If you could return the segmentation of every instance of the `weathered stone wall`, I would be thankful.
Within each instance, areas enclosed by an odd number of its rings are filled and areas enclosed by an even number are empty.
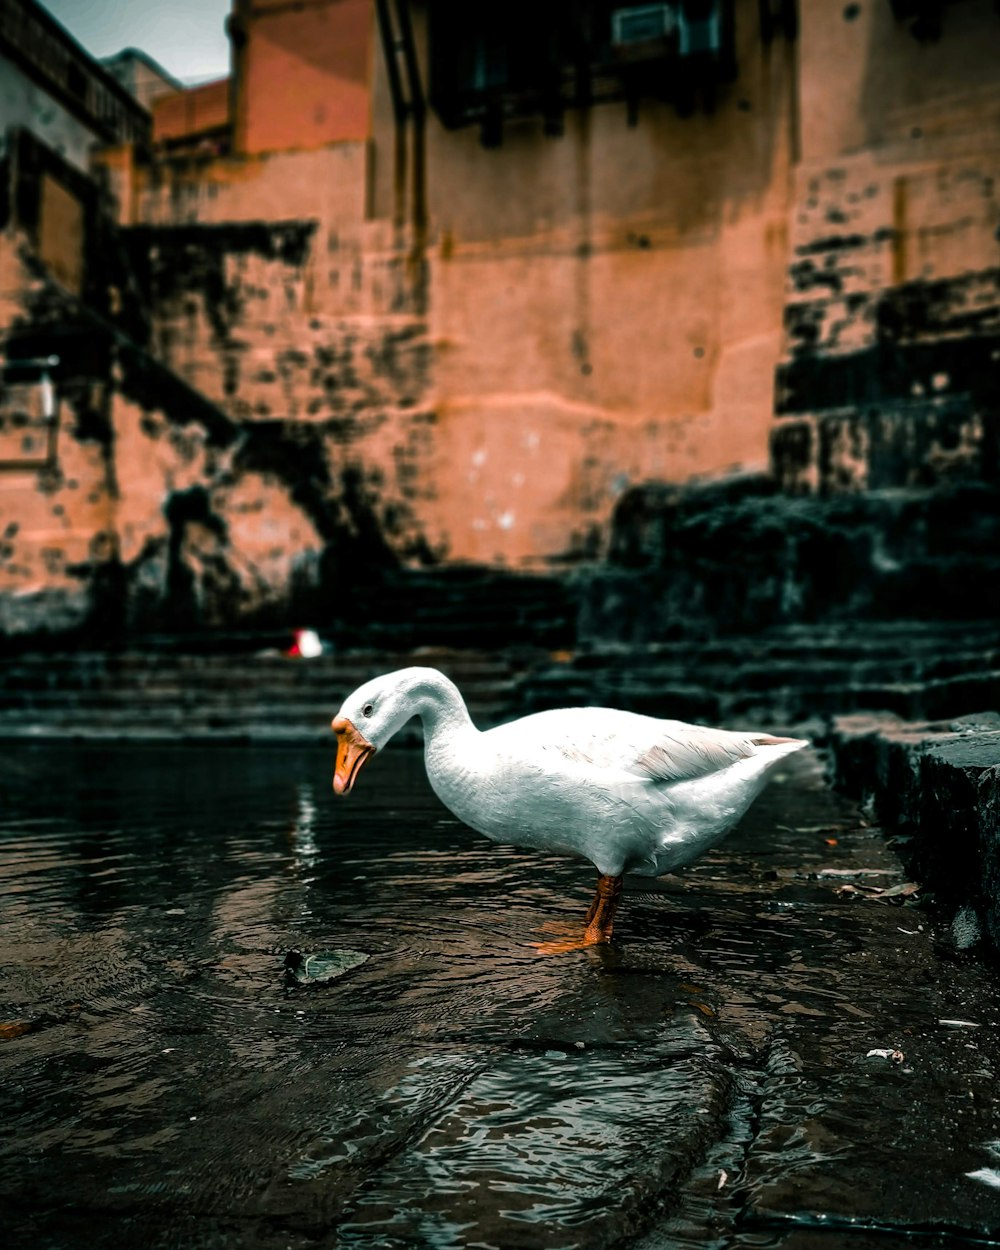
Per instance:
[[[109,161],[108,184],[121,192],[120,210],[141,208],[148,224],[115,228],[96,216],[89,225],[84,299],[76,300],[39,264],[34,240],[11,230],[3,238],[2,296],[7,355],[61,357],[55,381],[63,419],[52,457],[41,469],[7,470],[0,488],[0,520],[8,529],[0,578],[7,632],[66,630],[101,621],[104,628],[258,627],[273,621],[327,620],[356,587],[401,562],[426,563],[434,554],[415,510],[435,488],[430,464],[435,416],[427,402],[429,350],[419,291],[420,279],[386,225],[363,221],[366,146],[350,145],[288,158],[213,162],[211,178],[200,160],[138,170],[128,162]],[[6,395],[2,413],[20,452],[25,417]]]
[[[961,479],[998,482],[1000,471],[1000,250],[995,233],[1000,225],[1000,147],[990,156],[964,166],[945,166],[889,177],[866,161],[846,163],[808,176],[802,195],[814,208],[801,213],[793,240],[789,298],[785,313],[787,355],[777,371],[773,459],[778,478],[787,490],[844,491],[936,484]],[[912,266],[898,254],[929,233],[945,237],[971,235],[955,253],[962,270],[951,274],[948,255],[932,249],[918,279],[892,280]],[[917,228],[896,223],[910,201],[919,204],[924,224]]]
[[[128,253],[114,273],[118,316],[101,315],[76,303],[27,262],[23,241],[3,240],[6,315],[20,356],[58,355],[61,427],[50,464],[5,472],[0,495],[0,531],[5,533],[0,583],[6,633],[73,629],[100,622],[103,629],[259,626],[305,619],[324,621],[339,613],[355,589],[398,563],[431,558],[412,508],[428,486],[422,466],[434,417],[420,404],[426,366],[422,334],[412,318],[320,317],[307,307],[314,223],[149,228],[129,240]],[[3,411],[18,453],[44,450],[44,431],[21,430],[22,418],[8,404]],[[257,398],[252,407],[244,397],[250,383]],[[150,322],[134,311],[153,308]]]
[[[1000,494],[982,483],[967,483],[932,491],[843,494],[824,499],[788,497],[771,478],[761,477],[682,491],[653,485],[628,492],[617,509],[607,561],[587,582],[580,633],[587,639],[641,642],[755,632],[798,623],[854,623],[869,620],[1000,619]]]
[[[833,721],[830,742],[835,781],[847,792],[871,804],[877,819],[904,836],[900,846],[910,871],[924,885],[927,897],[947,909],[956,946],[962,951],[984,938],[1000,951],[1000,731],[1000,713],[986,710],[951,722],[908,722],[887,714],[842,716]]]
[[[893,21],[890,5],[805,5],[801,28],[802,159],[797,167],[790,226],[784,357],[777,371],[772,456],[777,477],[787,491],[846,491],[933,486],[958,480],[997,482],[1000,477],[1000,91],[995,70],[1000,51],[1000,20],[985,0],[947,7],[939,40],[919,42],[905,23]]]
[[[0,633],[61,632],[77,628],[92,614],[95,578],[115,553],[114,498],[115,469],[111,449],[106,366],[80,352],[80,341],[45,329],[54,316],[49,287],[33,262],[26,238],[9,232],[0,235],[0,322],[8,328],[7,349],[22,357],[58,355],[61,363],[53,376],[59,401],[55,431],[45,422],[38,371],[28,370],[19,385],[6,384],[0,414],[0,540]]]
[[[214,162],[207,177],[202,162],[168,164],[150,171],[139,194],[148,224],[124,229],[124,239],[141,306],[150,310],[149,345],[156,359],[206,399],[221,418],[216,429],[184,423],[183,412],[140,413],[124,405],[116,414],[121,487],[122,560],[147,590],[141,620],[152,619],[158,593],[177,607],[177,588],[184,583],[188,620],[209,625],[257,624],[304,615],[326,621],[355,585],[400,562],[423,562],[433,555],[417,509],[434,486],[430,453],[435,416],[428,402],[430,347],[411,279],[387,232],[362,221],[365,145],[349,145],[312,154]]]

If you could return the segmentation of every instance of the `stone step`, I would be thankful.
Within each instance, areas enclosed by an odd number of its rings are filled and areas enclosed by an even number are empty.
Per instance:
[[[892,656],[845,660],[824,656],[804,657],[797,661],[760,656],[740,663],[725,663],[696,656],[673,660],[637,654],[627,660],[590,656],[586,663],[572,661],[551,672],[550,680],[554,683],[592,685],[596,680],[608,685],[627,685],[637,677],[644,685],[676,682],[696,675],[699,681],[710,681],[747,690],[768,690],[777,685],[816,685],[849,681],[861,684],[877,684],[881,681],[927,681],[1000,668],[1000,648],[984,648],[936,657],[915,657],[906,652]]]
[[[196,679],[207,688],[244,687],[251,672],[255,689],[310,688],[320,683],[339,686],[358,683],[379,672],[411,663],[429,663],[453,673],[465,683],[493,683],[528,666],[539,669],[547,664],[567,674],[567,680],[591,681],[595,673],[630,675],[639,670],[644,680],[676,680],[678,676],[695,670],[712,678],[729,674],[745,687],[769,687],[782,678],[847,674],[858,681],[871,680],[887,670],[899,679],[910,676],[919,680],[1000,666],[1000,647],[993,636],[959,646],[938,638],[933,646],[918,648],[900,637],[879,646],[879,640],[850,648],[824,646],[821,642],[791,650],[787,645],[688,646],[599,650],[553,656],[541,650],[498,660],[482,660],[475,652],[442,652],[437,654],[321,657],[305,662],[278,656],[206,656],[78,655],[60,654],[19,657],[0,665],[0,690],[137,685],[154,689]]]
[[[727,660],[744,655],[766,655],[780,660],[813,653],[846,658],[892,652],[902,647],[919,654],[939,654],[945,649],[1000,645],[1000,622],[989,620],[966,621],[861,621],[851,625],[791,625],[751,635],[725,635],[694,639],[661,640],[647,643],[592,643],[577,652],[581,664],[588,655],[630,657],[638,651],[651,656],[697,656]],[[141,640],[141,650],[15,652],[4,657],[1,666],[34,668],[60,665],[152,669],[168,664],[197,668],[223,663],[253,662],[257,667],[287,668],[283,648],[273,645],[264,647],[251,635],[222,634],[209,636],[151,636]],[[505,665],[509,647],[500,651],[470,650],[467,637],[462,647],[444,646],[413,648],[340,648],[311,662],[355,666],[378,661],[413,662],[417,654],[427,657],[441,656],[486,670]],[[543,646],[526,646],[519,650],[544,652]]]
[[[43,736],[47,724],[53,735],[91,731],[96,736],[181,736],[227,734],[309,739],[328,732],[329,720],[346,694],[373,675],[410,664],[432,664],[452,676],[464,694],[476,723],[485,728],[533,710],[590,704],[622,707],[653,715],[721,723],[792,724],[864,709],[881,709],[907,718],[957,715],[1000,700],[1000,648],[997,631],[984,622],[941,628],[916,621],[844,629],[798,627],[750,637],[583,650],[577,654],[524,647],[499,653],[439,648],[407,652],[347,651],[306,660],[289,658],[273,648],[213,653],[163,649],[157,652],[21,654],[0,663],[0,737]]]
[[[949,909],[955,942],[961,950],[984,938],[1000,951],[1000,712],[982,711],[952,719],[915,720],[882,714],[850,715],[834,718],[829,740],[835,781],[849,795],[870,802],[875,817],[907,836],[900,846],[913,875]],[[1000,697],[982,707],[1000,708]]]
[[[341,701],[346,694],[373,674],[369,673],[353,674],[340,671],[327,677],[318,671],[310,682],[262,678],[251,668],[237,672],[186,673],[182,671],[166,672],[153,675],[104,675],[98,680],[82,681],[70,670],[63,679],[47,681],[44,685],[23,677],[0,685],[0,706],[7,702],[22,703],[33,700],[50,701],[67,694],[126,699],[138,695],[151,700],[171,699],[181,692],[207,700],[223,698],[243,702],[274,700]],[[511,677],[506,672],[493,676],[471,676],[459,672],[455,678],[465,693],[500,690]]]
[[[778,691],[787,697],[797,692],[800,699],[839,700],[843,691],[852,692],[851,705],[890,707],[914,692],[958,691],[968,684],[987,690],[995,684],[1000,667],[985,668],[974,661],[942,672],[934,668],[921,675],[908,667],[860,671],[828,665],[796,670],[766,667],[725,672],[716,669],[647,667],[638,661],[628,672],[592,668],[582,671],[534,666],[488,679],[468,680],[457,674],[456,681],[470,706],[516,702],[534,710],[591,702],[637,707],[642,705],[661,706],[712,689],[725,698],[754,706],[773,702]],[[116,680],[113,674],[98,683],[56,682],[40,687],[23,681],[0,689],[0,708],[56,709],[68,702],[84,702],[95,708],[126,708],[138,700],[145,708],[168,706],[297,709],[313,707],[335,708],[356,683],[340,674],[330,680],[318,680],[307,685],[257,681],[256,674],[244,672],[237,677],[217,674],[185,680],[184,674],[161,675],[154,681]]]
[[[61,655],[26,658],[0,666],[0,696],[16,692],[52,691],[141,690],[152,695],[184,688],[254,697],[265,691],[278,697],[284,692],[325,692],[331,697],[342,698],[345,693],[378,673],[416,662],[434,663],[455,674],[465,687],[496,686],[510,674],[510,664],[480,662],[473,656],[467,661],[450,657],[366,657],[355,661],[320,657],[307,661],[265,657],[164,657],[160,662],[149,662],[143,657],[77,657]]]

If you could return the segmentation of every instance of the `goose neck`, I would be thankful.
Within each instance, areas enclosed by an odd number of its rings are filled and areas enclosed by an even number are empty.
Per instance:
[[[447,739],[457,734],[475,730],[464,700],[455,684],[436,671],[430,670],[433,674],[421,680],[416,691],[418,712],[423,724],[426,741]]]

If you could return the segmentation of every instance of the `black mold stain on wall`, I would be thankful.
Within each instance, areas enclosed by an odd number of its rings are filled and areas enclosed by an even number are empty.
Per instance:
[[[161,411],[168,420],[179,425],[195,423],[204,427],[210,446],[227,447],[237,438],[239,426],[216,405],[147,351],[123,339],[116,342],[116,358],[121,368],[119,385],[122,394],[146,411]]]
[[[790,355],[776,374],[776,414],[779,419],[772,438],[772,461],[779,483],[790,492],[924,487],[931,488],[958,480],[1000,481],[1000,268],[945,279],[915,281],[870,293],[857,292],[842,299],[812,299],[788,305],[785,320]]]
[[[225,524],[212,510],[208,490],[199,484],[182,491],[173,492],[166,501],[164,511],[169,527],[169,536],[167,552],[166,593],[163,606],[164,624],[170,627],[190,628],[202,623],[202,612],[193,572],[182,556],[188,525],[200,525],[223,545],[228,541]]]
[[[120,236],[134,281],[146,307],[152,309],[180,299],[188,293],[198,293],[203,299],[204,309],[218,343],[226,342],[241,310],[237,295],[225,276],[227,257],[252,254],[300,270],[308,259],[316,225],[312,220],[276,223],[256,222],[214,223],[171,226],[136,225],[121,229]]]
[[[275,222],[256,221],[175,225],[136,225],[122,228],[123,243],[130,253],[133,268],[138,275],[155,273],[165,281],[172,271],[184,290],[187,275],[179,263],[189,259],[206,264],[209,254],[220,259],[227,254],[250,253],[294,267],[301,267],[308,258],[317,223],[310,220]]]
[[[358,587],[377,581],[386,571],[398,567],[399,557],[387,538],[385,520],[379,501],[378,484],[369,480],[359,463],[348,461],[331,470],[322,425],[276,421],[259,421],[247,425],[233,461],[235,475],[254,471],[279,482],[311,522],[325,544],[320,557],[318,581],[312,585],[295,584],[289,588],[288,610],[290,618],[328,621],[347,609]]]
[[[153,326],[173,296],[196,290],[203,299],[215,338],[226,335],[240,314],[241,285],[227,286],[227,256],[251,253],[297,267],[307,261],[314,223],[246,223],[216,227],[136,228],[119,237],[108,222],[93,241],[105,250],[105,288],[90,306],[71,297],[47,279],[44,269],[28,256],[38,280],[26,303],[13,350],[24,356],[60,355],[60,392],[80,396],[71,433],[78,439],[101,439],[107,460],[109,480],[114,483],[115,453],[110,404],[118,392],[147,413],[159,413],[179,434],[199,425],[206,436],[194,442],[227,455],[210,459],[209,478],[197,487],[171,495],[163,503],[169,538],[151,537],[127,567],[119,562],[112,543],[100,568],[96,557],[74,573],[93,590],[93,621],[103,629],[200,629],[212,626],[245,628],[333,618],[340,603],[355,604],[354,588],[373,585],[404,559],[426,565],[435,560],[414,520],[409,501],[421,493],[409,470],[420,453],[419,441],[409,436],[397,455],[398,491],[387,492],[380,469],[364,466],[351,444],[385,420],[386,385],[401,407],[414,407],[426,383],[427,351],[422,327],[392,326],[375,342],[356,337],[279,361],[299,385],[313,373],[329,383],[330,409],[343,415],[306,423],[282,417],[244,420],[227,414],[152,354]],[[282,595],[256,594],[241,579],[223,518],[214,512],[226,490],[247,473],[261,473],[280,485],[324,541],[317,569],[307,575],[289,552],[289,585]],[[159,437],[157,422],[151,422],[146,437]],[[409,420],[422,429],[421,414],[415,410]],[[357,364],[365,364],[369,377],[358,377]],[[105,406],[100,412],[92,401],[99,395]],[[187,542],[201,527],[202,541]],[[350,399],[342,402],[345,379]]]

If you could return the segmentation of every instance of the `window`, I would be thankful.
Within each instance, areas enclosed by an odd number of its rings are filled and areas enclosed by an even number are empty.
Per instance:
[[[673,3],[628,5],[605,0],[554,0],[546,5],[522,0],[472,5],[456,0],[431,0],[429,7],[431,104],[448,127],[481,124],[485,142],[497,137],[506,118],[541,114],[549,130],[556,130],[563,110],[602,100],[635,100],[644,95],[685,103],[694,87],[730,80],[735,74],[732,0],[677,0]]]

